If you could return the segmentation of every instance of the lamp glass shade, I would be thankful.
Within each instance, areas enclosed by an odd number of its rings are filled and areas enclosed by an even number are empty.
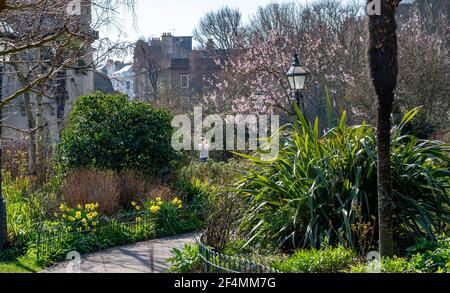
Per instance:
[[[299,65],[292,65],[287,74],[287,76],[291,90],[301,90],[305,88],[306,80],[306,78],[308,74],[304,68],[298,64]]]

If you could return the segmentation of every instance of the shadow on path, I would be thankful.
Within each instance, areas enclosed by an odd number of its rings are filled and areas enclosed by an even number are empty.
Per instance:
[[[173,255],[169,252],[174,248],[181,248],[188,243],[195,243],[195,238],[199,235],[196,233],[191,233],[167,238],[156,239],[144,242],[126,246],[109,249],[104,251],[81,256],[81,263],[78,270],[73,262],[64,262],[56,265],[42,272],[43,273],[66,273],[70,272],[91,273],[165,273],[171,265],[165,261]]]

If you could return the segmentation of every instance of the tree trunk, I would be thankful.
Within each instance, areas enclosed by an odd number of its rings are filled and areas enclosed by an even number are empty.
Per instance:
[[[38,182],[42,184],[45,180],[45,160],[46,156],[45,147],[45,139],[44,134],[45,120],[43,114],[43,107],[42,94],[38,94],[36,97],[36,167]]]
[[[395,14],[395,10],[400,0],[381,0],[381,15],[369,15],[369,28],[370,40],[368,54],[371,78],[378,98],[377,137],[378,167],[378,206],[379,228],[379,239],[380,255],[383,257],[392,257],[394,253],[393,224],[393,196],[391,179],[390,158],[390,146],[391,116],[394,98],[394,92],[397,84],[398,70],[398,50]]]
[[[378,104],[377,135],[378,172],[378,202],[379,224],[380,255],[392,257],[394,253],[393,226],[393,197],[392,192],[390,160],[391,155],[390,148],[390,143],[391,119],[390,115],[392,111],[392,103],[383,103],[383,101],[393,101],[393,96],[391,97],[380,97]]]
[[[28,167],[28,171],[30,176],[35,176],[36,174],[36,135],[35,131],[31,131],[35,128],[35,121],[31,105],[31,100],[30,93],[25,93],[24,96],[24,106],[26,114],[27,120],[27,126],[30,131],[28,141],[28,152],[29,156]]]
[[[65,108],[66,101],[68,98],[68,93],[66,88],[66,84],[67,74],[65,70],[62,70],[57,73],[56,102],[57,106],[57,120],[58,138],[60,138],[60,136],[64,128]]]
[[[6,204],[3,198],[2,189],[2,182],[3,160],[2,162],[3,156],[3,146],[2,127],[0,122],[0,250],[3,248],[7,241],[7,225]],[[0,103],[3,96],[3,80],[4,66],[0,64]],[[3,119],[3,110],[4,109],[0,108],[0,121],[4,120]],[[2,2],[0,0],[0,5]]]
[[[0,250],[3,249],[4,245],[6,244],[8,239],[7,226],[6,202],[4,200],[2,192],[2,158],[3,152],[1,138],[0,141]]]

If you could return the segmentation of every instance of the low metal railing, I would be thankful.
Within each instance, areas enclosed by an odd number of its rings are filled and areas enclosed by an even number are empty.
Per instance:
[[[104,218],[99,221],[97,227],[79,231],[68,232],[67,227],[63,225],[49,226],[44,224],[37,227],[37,235],[30,244],[36,248],[36,258],[38,262],[44,261],[50,256],[52,259],[60,257],[65,257],[69,252],[74,251],[81,253],[86,253],[96,251],[100,251],[115,246],[125,245],[156,238],[158,236],[169,236],[190,231],[176,231],[170,226],[169,219],[145,217],[143,213],[132,213],[119,218]],[[167,222],[169,229],[163,232],[159,231],[157,223],[162,221]],[[179,216],[178,221],[189,221],[185,216]]]
[[[219,253],[210,248],[206,246],[203,242],[203,234],[197,241],[199,248],[199,255],[202,261],[203,265],[203,272],[208,273],[280,273],[276,269],[248,260],[239,257],[231,256]]]

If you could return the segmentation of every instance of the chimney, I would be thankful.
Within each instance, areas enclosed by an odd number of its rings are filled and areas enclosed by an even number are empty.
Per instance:
[[[214,50],[215,46],[214,41],[212,39],[208,39],[207,43],[206,44],[206,48],[204,49],[209,50]]]

